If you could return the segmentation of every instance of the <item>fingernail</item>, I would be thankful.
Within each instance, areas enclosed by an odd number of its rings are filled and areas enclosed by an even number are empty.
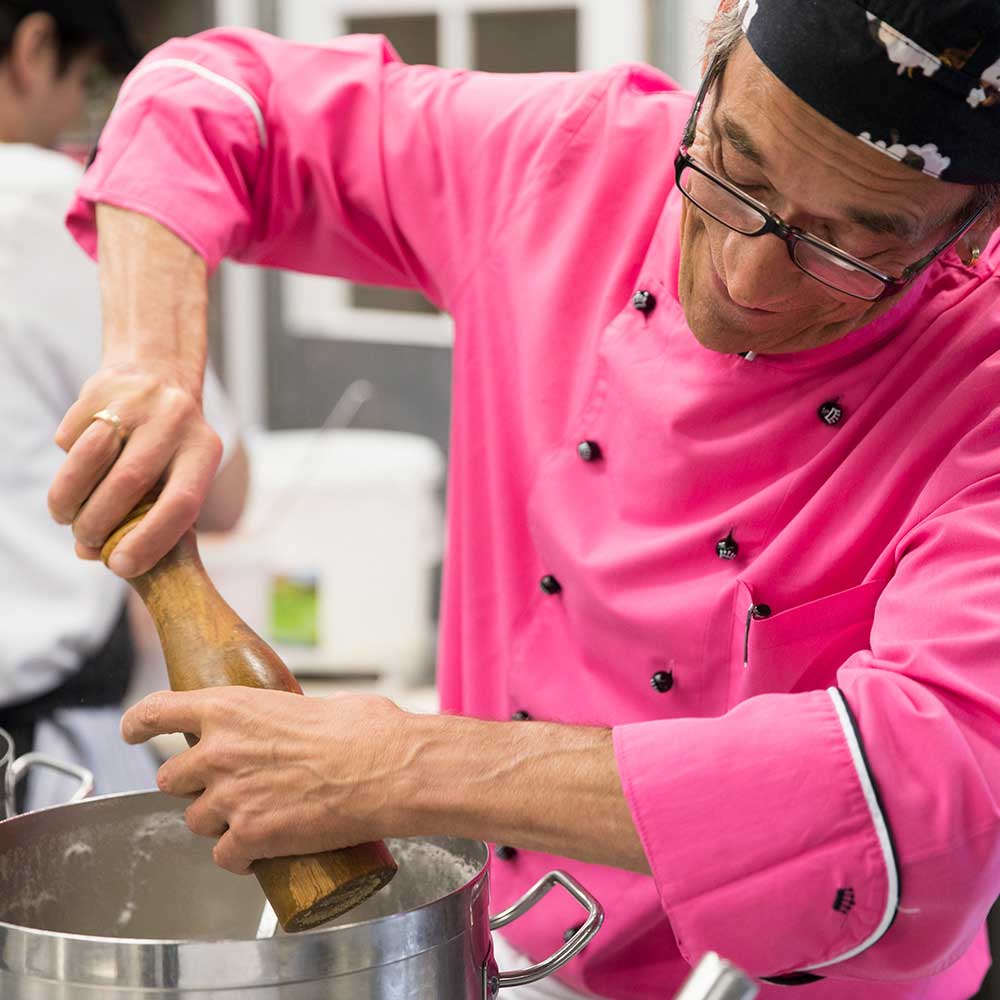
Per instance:
[[[108,565],[111,570],[118,575],[125,578],[129,578],[135,575],[136,570],[134,560],[127,555],[119,553],[114,553],[109,560]]]

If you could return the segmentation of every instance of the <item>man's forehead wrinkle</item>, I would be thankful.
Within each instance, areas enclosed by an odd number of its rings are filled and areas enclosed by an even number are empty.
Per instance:
[[[919,236],[923,227],[917,220],[901,214],[855,205],[850,205],[841,210],[841,216],[876,234],[887,235],[905,240],[912,240]],[[767,160],[752,138],[748,130],[727,111],[720,111],[720,123],[724,134],[738,152],[759,166],[766,167]]]
[[[766,171],[770,182],[784,192],[785,176],[791,170],[792,188],[799,191],[795,179],[805,182],[811,193],[800,192],[802,207],[829,221],[843,220],[877,235],[915,244],[949,224],[960,209],[942,205],[935,189],[944,185],[869,149],[797,97],[760,62],[749,47],[740,47],[713,86],[707,111],[711,129],[738,152]],[[817,184],[824,184],[825,192],[816,190]]]
[[[799,107],[797,97],[790,104],[775,100],[777,91],[760,86],[746,87],[755,74],[744,74],[749,80],[740,79],[738,92],[741,99],[752,88],[758,95],[751,107],[743,99],[733,108],[734,89],[730,80],[730,90],[718,109],[717,126],[737,151],[770,173],[782,165],[763,153],[762,145],[771,146],[777,135],[787,151],[807,163],[813,157],[817,168],[832,167],[855,188],[855,196],[832,205],[819,214],[830,220],[847,220],[870,232],[907,242],[919,242],[927,233],[934,233],[952,218],[955,210],[931,211],[923,182],[928,180],[912,170],[882,161],[874,162],[856,140],[829,123],[807,106]],[[907,186],[907,202],[917,196],[922,207],[911,212],[895,196],[902,182]],[[760,121],[765,134],[756,137],[743,112],[748,112],[753,122]],[[906,171],[905,175],[890,175],[892,168]],[[920,192],[912,190],[911,185],[919,186]],[[811,206],[819,207],[810,199]]]

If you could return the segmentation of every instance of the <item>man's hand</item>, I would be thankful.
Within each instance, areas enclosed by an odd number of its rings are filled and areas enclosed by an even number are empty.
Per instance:
[[[112,365],[101,369],[84,384],[80,397],[66,415],[56,434],[56,442],[68,453],[49,490],[49,506],[52,516],[61,523],[72,523],[79,557],[97,559],[102,544],[146,493],[162,482],[160,497],[139,528],[130,534],[114,552],[110,568],[123,577],[135,576],[154,565],[197,518],[223,452],[219,438],[203,418],[200,403],[169,368],[161,363],[147,362],[141,365]],[[119,417],[125,440],[111,424],[93,418],[93,413],[105,408]]]
[[[98,206],[100,273],[104,319],[104,356],[101,370],[85,383],[78,400],[64,417],[54,440],[68,454],[49,491],[49,509],[60,523],[72,523],[79,556],[96,559],[105,540],[149,489],[160,487],[160,497],[141,525],[120,544],[111,560],[111,569],[123,576],[135,576],[151,568],[196,520],[221,456],[221,443],[201,415],[201,393],[207,349],[206,318],[207,278],[204,260],[161,224],[135,213],[104,205]],[[102,410],[114,416],[120,426],[93,417]]]
[[[158,773],[159,789],[174,796],[198,796],[186,812],[186,823],[195,834],[220,838],[213,852],[217,865],[242,875],[257,858],[314,853],[401,834],[405,825],[396,817],[396,778],[413,763],[407,759],[403,735],[408,715],[387,699],[371,695],[345,695],[319,700],[288,693],[232,686],[187,692],[158,692],[131,708],[122,719],[122,735],[128,743],[140,743],[159,733],[184,732],[199,736],[198,745],[164,762]]]
[[[200,743],[161,766],[158,786],[172,796],[198,796],[185,817],[194,833],[220,839],[214,850],[217,864],[241,874],[258,858],[314,853],[378,839],[440,834],[486,840],[645,873],[650,870],[620,785],[610,730],[548,723],[486,722],[467,718],[408,714],[382,696],[345,694],[327,700],[236,686],[189,692],[163,692],[152,695],[125,713],[121,727],[126,742],[140,743],[159,733],[184,732],[200,736]]]

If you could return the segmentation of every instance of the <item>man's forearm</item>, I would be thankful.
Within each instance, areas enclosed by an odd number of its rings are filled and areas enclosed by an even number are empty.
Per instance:
[[[178,383],[200,401],[207,355],[207,270],[204,260],[189,246],[161,224],[140,214],[104,204],[97,206],[101,292],[104,321],[104,366],[147,364],[163,365],[174,372]]]
[[[203,421],[202,390],[207,349],[206,318],[206,264],[192,249],[159,223],[135,213],[103,205],[98,207],[100,274],[105,333],[102,366],[85,384],[57,430],[54,441],[68,453],[49,490],[49,509],[58,522],[72,524],[79,556],[96,559],[105,540],[149,490],[157,490],[159,499],[140,524],[116,549],[108,565],[122,576],[134,576],[151,568],[195,522],[218,465],[222,447],[217,434]]]
[[[536,722],[512,724],[442,716],[413,716],[407,758],[397,799],[403,815],[398,823],[412,835],[448,834],[491,841],[644,873],[651,871],[621,788],[610,730]]]

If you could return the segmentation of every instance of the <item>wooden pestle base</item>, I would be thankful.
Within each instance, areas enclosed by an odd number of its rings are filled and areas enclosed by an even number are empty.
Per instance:
[[[276,653],[237,615],[216,590],[200,561],[193,529],[151,570],[129,581],[145,603],[155,623],[164,653],[171,689],[184,690],[233,685],[282,690],[302,694],[300,686]],[[359,905],[389,882],[398,869],[385,843],[380,841],[322,853],[258,860],[251,866],[284,931],[294,932],[316,927]],[[155,501],[147,497],[105,542],[100,555],[106,565],[117,544],[140,523]],[[188,734],[189,744],[197,741]]]

